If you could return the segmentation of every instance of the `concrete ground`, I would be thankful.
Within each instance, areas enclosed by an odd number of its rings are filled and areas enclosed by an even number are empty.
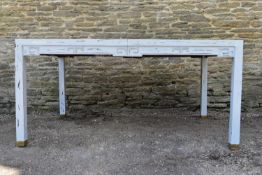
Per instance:
[[[65,118],[60,118],[55,113],[30,114],[28,123],[29,129],[29,145],[25,148],[19,148],[15,147],[15,121],[14,116],[8,116],[0,115],[0,174],[9,175],[31,175],[46,174],[67,175],[71,174],[88,175],[176,175],[188,175],[210,175],[214,174],[229,175],[235,175],[262,174],[262,113],[243,114],[242,120],[241,137],[241,150],[234,152],[229,151],[227,146],[228,128],[228,113],[222,112],[210,112],[210,118],[206,120],[201,119],[197,117],[198,112],[176,111],[172,109],[105,109],[85,113],[85,115],[77,113]]]

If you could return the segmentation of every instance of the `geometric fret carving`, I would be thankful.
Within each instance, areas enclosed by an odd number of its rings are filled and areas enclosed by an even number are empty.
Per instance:
[[[51,39],[41,40],[27,40],[16,40],[17,44],[23,44],[23,54],[26,55],[107,55],[129,57],[140,57],[150,55],[169,56],[176,55],[180,55],[195,56],[200,55],[226,57],[233,57],[235,53],[235,49],[237,40],[201,40],[193,42],[194,40],[173,40],[148,40],[130,39],[108,40],[91,39],[83,40],[55,40]]]
[[[17,146],[26,146],[27,142],[27,104],[26,65],[23,56],[38,55],[105,55],[127,57],[160,56],[202,56],[201,73],[202,77],[201,102],[202,107],[201,112],[202,115],[207,115],[207,73],[207,56],[229,57],[233,58],[232,64],[231,85],[230,111],[229,126],[229,146],[236,148],[240,142],[240,125],[242,82],[243,56],[243,40],[169,40],[147,39],[16,39],[15,67],[16,111],[16,134]],[[65,102],[64,61],[61,57],[59,60],[59,72],[60,110],[60,114],[65,114]]]

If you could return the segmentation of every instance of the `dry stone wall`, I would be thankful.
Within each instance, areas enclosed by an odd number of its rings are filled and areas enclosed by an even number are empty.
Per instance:
[[[41,0],[0,0],[0,113],[14,113],[14,39],[19,38],[128,38],[191,39],[245,39],[244,54],[243,105],[243,110],[261,110],[262,106],[262,1],[258,0],[87,0]],[[141,58],[85,57],[66,57],[66,86],[68,106],[71,110],[85,109],[89,106],[95,106],[149,108],[185,107],[196,110],[199,105],[200,77],[200,58],[149,57]],[[57,57],[31,57],[27,59],[29,108],[35,110],[41,109],[48,110],[58,110],[58,70]],[[231,59],[219,59],[209,58],[209,82],[208,87],[209,107],[228,110],[229,105],[230,83],[230,73]]]

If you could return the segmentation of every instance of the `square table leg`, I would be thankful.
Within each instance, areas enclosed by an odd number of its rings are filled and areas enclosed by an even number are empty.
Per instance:
[[[24,147],[27,146],[28,135],[27,132],[27,93],[26,72],[26,66],[25,61],[23,57],[23,50],[21,46],[17,44],[15,52],[15,85],[16,105],[16,146],[20,147]]]
[[[231,88],[230,109],[229,130],[229,147],[231,150],[235,150],[239,149],[240,139],[240,131],[241,111],[241,105],[242,85],[242,79],[243,59],[243,43],[241,42],[236,48],[235,52],[235,56],[233,59],[232,69],[231,82]]]
[[[207,116],[207,93],[208,77],[208,58],[206,57],[202,57],[201,60],[201,118],[206,118]]]
[[[60,116],[64,116],[66,112],[66,108],[65,106],[66,102],[65,97],[65,73],[64,68],[65,70],[64,58],[59,58],[59,104],[60,112]]]

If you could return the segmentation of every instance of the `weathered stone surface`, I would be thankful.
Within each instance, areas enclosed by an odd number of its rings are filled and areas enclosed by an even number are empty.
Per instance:
[[[245,39],[244,62],[243,97],[243,110],[262,110],[262,34],[262,2],[255,0],[221,0],[217,1],[199,0],[157,0],[153,1],[145,0],[134,1],[104,0],[75,1],[71,0],[61,1],[51,1],[45,0],[39,1],[1,0],[0,7],[0,113],[14,113],[14,38],[149,38],[172,39]],[[83,109],[90,105],[102,105],[116,107],[146,107],[151,108],[186,107],[194,109],[199,105],[200,77],[200,60],[196,58],[167,58],[149,57],[140,59],[103,57],[67,57],[66,62],[66,85],[68,106],[70,110]],[[58,110],[58,71],[57,57],[39,57],[35,58],[29,57],[27,63],[29,109]],[[229,104],[231,59],[215,59],[209,58],[209,83],[208,93],[210,101],[209,107],[228,110]]]

